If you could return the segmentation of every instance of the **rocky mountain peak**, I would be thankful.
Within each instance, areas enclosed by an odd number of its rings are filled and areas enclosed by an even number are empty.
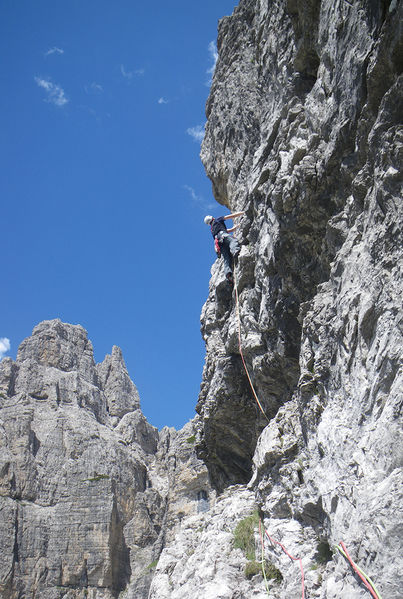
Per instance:
[[[88,339],[86,330],[79,325],[63,323],[57,319],[42,322],[35,327],[31,336],[24,340],[19,347],[17,355],[17,362],[22,363],[27,360],[31,360],[42,366],[56,368],[65,372],[75,370],[84,376],[93,376],[95,367],[92,344]]]
[[[95,365],[92,344],[88,339],[87,332],[82,326],[64,323],[57,319],[42,322],[34,328],[32,335],[23,341],[19,347],[15,364],[10,359],[3,361],[1,370],[3,374],[0,383],[7,396],[26,394],[31,397],[48,401],[57,406],[74,401],[75,405],[91,410],[99,421],[103,423],[109,422],[115,425],[126,414],[140,409],[140,402],[138,392],[128,373],[120,348],[114,345],[111,355],[107,355],[102,363]]]
[[[96,369],[98,380],[106,398],[108,413],[112,416],[120,418],[125,414],[140,407],[140,400],[138,392],[128,373],[123,357],[121,349],[117,346],[113,346],[111,355],[107,355],[102,363],[97,365]]]
[[[127,371],[121,351],[116,345],[100,365],[94,363],[92,346],[83,327],[52,320],[41,322],[19,348],[16,361],[6,358],[0,362],[0,563],[0,596],[5,599],[15,599],[22,596],[55,599],[81,599],[88,596],[105,599],[116,599],[122,591],[137,599],[146,599],[156,563],[167,539],[171,538],[184,516],[197,513],[201,501],[214,501],[205,465],[195,455],[195,427],[189,422],[181,432],[166,428],[160,433],[149,424],[141,411],[138,392]]]

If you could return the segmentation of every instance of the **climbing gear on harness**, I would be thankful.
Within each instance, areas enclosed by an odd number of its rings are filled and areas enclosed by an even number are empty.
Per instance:
[[[340,544],[334,547],[349,561],[351,566],[355,572],[364,584],[374,598],[375,599],[382,599],[382,598],[379,592],[376,588],[372,580],[366,575],[364,571],[355,564],[349,555],[345,546],[341,540]]]
[[[255,390],[248,370],[246,364],[242,349],[241,336],[241,325],[239,303],[239,299],[237,286],[236,270],[234,266],[234,285],[236,297],[236,307],[238,326],[238,338],[239,350],[245,371],[253,394],[256,401],[262,413],[269,423],[269,419],[265,413]]]
[[[215,251],[218,257],[220,258],[221,256],[221,251],[218,239],[215,236],[214,243]]]

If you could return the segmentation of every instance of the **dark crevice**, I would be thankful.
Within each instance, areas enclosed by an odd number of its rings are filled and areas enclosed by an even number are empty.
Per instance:
[[[30,393],[30,396],[34,399],[41,401],[46,400],[48,399],[48,395],[45,393]]]
[[[13,560],[14,564],[19,562],[19,546],[18,542],[19,526],[18,518],[19,516],[19,509],[17,506],[17,508],[14,527],[15,526],[14,540],[13,553]]]
[[[118,597],[119,593],[125,589],[129,582],[131,577],[130,554],[130,550],[126,544],[123,529],[123,524],[120,518],[116,502],[116,498],[114,498],[110,526],[109,547],[111,567],[111,588],[115,597]]]
[[[307,0],[303,3],[297,0],[287,0],[286,7],[293,28],[296,48],[296,53],[294,57],[294,75],[292,83],[293,91],[296,95],[304,96],[310,92],[317,79],[317,73],[320,62],[316,46],[317,42],[320,8],[321,0]]]
[[[34,457],[36,456],[41,444],[34,431],[30,429],[29,434],[29,448]]]
[[[61,396],[59,383],[56,383],[56,402],[58,406],[60,406],[61,400]]]

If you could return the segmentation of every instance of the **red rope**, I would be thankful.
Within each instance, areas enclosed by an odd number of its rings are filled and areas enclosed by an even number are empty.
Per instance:
[[[302,597],[302,599],[306,598],[305,597],[304,573],[304,572],[301,558],[297,558],[292,556],[281,543],[272,538],[269,534],[265,528],[265,532],[266,536],[268,537],[272,544],[276,544],[280,546],[283,551],[291,560],[300,562],[299,563],[301,574],[301,575]]]
[[[340,540],[340,545],[342,548],[351,566],[355,572],[359,577],[371,594],[374,598],[375,599],[379,599],[379,597],[375,592],[373,588],[370,584],[361,573],[356,565],[353,561],[348,553],[344,543]]]
[[[234,283],[236,298],[236,303],[238,326],[238,338],[239,350],[245,371],[252,391],[256,401],[260,409],[268,422],[269,420],[264,411],[253,385],[243,354],[241,338],[241,326],[239,304],[239,300],[235,270],[234,267]],[[274,544],[278,544],[289,558],[294,561],[298,561],[300,566],[301,573],[302,595],[302,599],[305,599],[304,572],[301,559],[291,556],[282,544],[271,538],[266,529],[265,528],[265,533],[269,539]],[[259,530],[261,533],[261,523],[259,520]],[[262,543],[263,547],[263,539],[261,535]]]
[[[236,277],[235,268],[234,269],[234,283],[236,298],[236,307],[238,327],[238,338],[239,350],[245,371],[253,394],[256,401],[262,413],[269,423],[269,418],[267,417],[259,400],[257,394],[255,390],[245,361],[242,348],[241,335],[241,326],[239,304],[239,299],[237,285],[237,281]]]

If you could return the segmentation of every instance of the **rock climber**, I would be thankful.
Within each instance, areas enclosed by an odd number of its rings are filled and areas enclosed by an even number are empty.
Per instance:
[[[226,220],[236,218],[245,214],[244,210],[239,212],[216,218],[208,214],[204,219],[205,224],[210,225],[212,234],[215,241],[215,248],[218,255],[222,255],[224,259],[224,272],[227,280],[233,285],[233,274],[232,270],[233,264],[233,259],[237,257],[241,249],[238,241],[228,233],[232,232],[240,225],[238,224],[228,229],[227,228],[225,222]]]

